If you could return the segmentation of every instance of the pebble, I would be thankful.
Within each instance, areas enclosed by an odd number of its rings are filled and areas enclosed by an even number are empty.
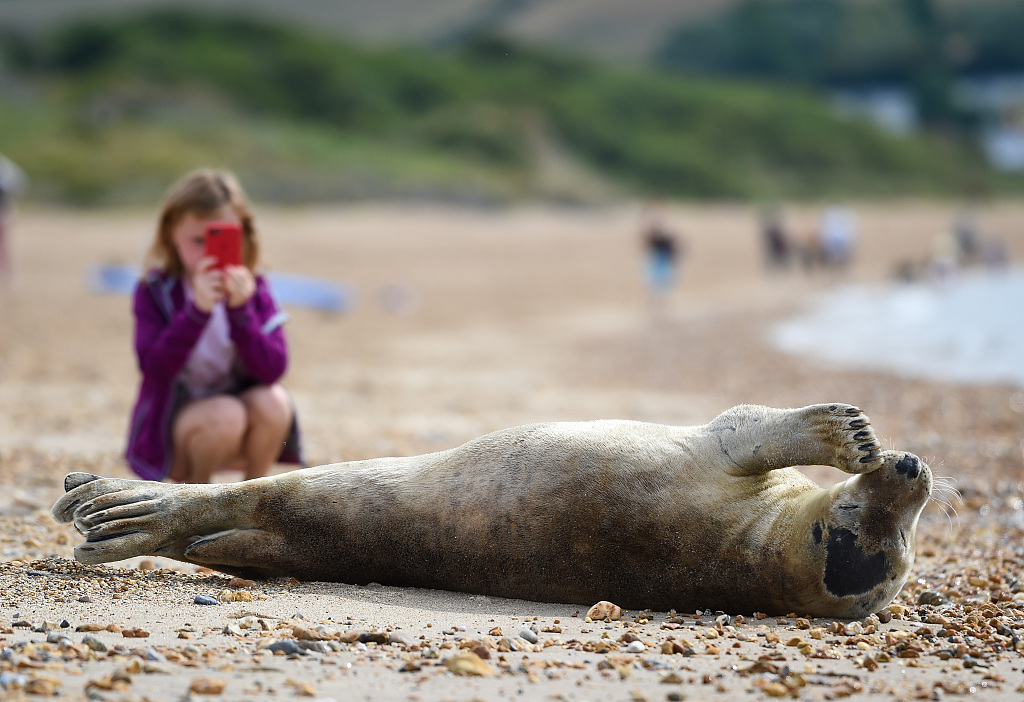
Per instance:
[[[7,689],[15,687],[20,688],[24,688],[27,677],[23,674],[17,674],[8,672],[4,672],[0,673],[0,687]]]
[[[267,646],[266,649],[276,653],[280,652],[288,655],[304,653],[296,641],[288,639],[277,641]]]
[[[387,643],[389,639],[389,634],[382,632],[364,632],[358,636],[358,641],[361,643],[368,643],[383,644]]]
[[[626,651],[630,653],[643,653],[646,649],[645,645],[641,641],[637,640],[638,641],[633,641],[626,646]]]
[[[329,654],[333,650],[329,643],[324,641],[299,641],[297,644],[301,652],[310,652],[324,654]]]
[[[586,619],[594,621],[616,621],[622,618],[622,608],[609,601],[602,600],[591,607],[586,614]]]
[[[532,630],[528,628],[525,628],[520,631],[519,636],[527,641],[531,643],[537,643],[539,639],[537,634]]]
[[[91,635],[87,635],[82,639],[82,643],[92,650],[98,652],[107,652],[107,646],[97,638]]]
[[[407,646],[412,645],[410,638],[406,634],[397,632],[391,632],[389,636],[388,643],[394,645],[400,645]]]
[[[197,595],[194,599],[194,603],[198,605],[214,605],[218,604],[218,600],[214,598],[208,596],[202,595]]]
[[[498,673],[486,662],[473,653],[462,653],[451,658],[446,664],[447,669],[456,675],[492,677]]]

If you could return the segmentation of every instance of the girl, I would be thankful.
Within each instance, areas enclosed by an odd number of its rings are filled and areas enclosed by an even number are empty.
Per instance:
[[[282,326],[287,317],[273,299],[267,280],[255,272],[259,262],[259,243],[252,216],[240,185],[232,174],[204,169],[187,175],[171,189],[160,214],[155,240],[146,257],[148,271],[134,292],[135,348],[142,374],[141,388],[132,414],[126,457],[132,469],[145,479],[208,483],[216,470],[242,469],[246,480],[266,476],[275,461],[302,464],[295,411],[286,390],[278,383],[287,367],[287,348]],[[242,265],[214,269],[215,259],[205,256],[204,227],[213,221],[234,223],[242,227]]]

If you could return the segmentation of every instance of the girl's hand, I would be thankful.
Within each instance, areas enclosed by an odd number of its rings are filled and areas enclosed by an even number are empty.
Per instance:
[[[256,287],[255,279],[251,271],[244,266],[229,266],[224,269],[224,278],[228,305],[234,308],[245,304],[254,294]]]
[[[192,290],[195,303],[198,308],[204,312],[210,313],[215,305],[225,297],[224,274],[219,270],[212,267],[217,263],[214,257],[203,257],[198,263],[192,279]]]

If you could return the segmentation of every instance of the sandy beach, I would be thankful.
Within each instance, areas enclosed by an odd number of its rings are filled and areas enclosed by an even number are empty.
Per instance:
[[[137,381],[128,297],[89,291],[88,275],[100,263],[138,264],[152,234],[154,211],[23,210],[12,232],[13,281],[0,290],[0,699],[136,700],[309,698],[343,700],[655,700],[787,697],[806,699],[1019,699],[1024,687],[1024,398],[1021,387],[928,381],[853,370],[777,351],[766,342],[773,326],[838,284],[890,281],[900,263],[926,259],[956,213],[953,204],[904,202],[854,204],[861,228],[855,261],[847,272],[765,272],[754,208],[736,205],[673,206],[670,220],[688,241],[680,284],[660,311],[653,310],[643,284],[638,205],[596,210],[526,209],[490,211],[404,205],[298,209],[256,208],[269,270],[338,281],[355,291],[354,305],[343,314],[289,307],[290,370],[285,380],[299,411],[310,465],[446,449],[492,430],[538,421],[624,418],[675,424],[702,424],[732,405],[746,402],[786,407],[841,400],[865,409],[884,445],[918,453],[938,475],[954,478],[964,500],[949,517],[933,502],[922,515],[914,574],[888,611],[859,622],[712,613],[627,611],[618,622],[586,622],[588,604],[550,604],[383,586],[276,581],[248,583],[165,559],[141,558],[98,568],[73,562],[77,534],[48,515],[66,473],[78,470],[131,478],[120,456]],[[1012,261],[1024,260],[1024,204],[996,202],[977,211],[983,234],[1005,239]],[[798,232],[809,231],[817,211],[808,205],[789,212]],[[806,469],[822,485],[843,479],[835,469]],[[915,344],[915,339],[891,334],[877,344]]]

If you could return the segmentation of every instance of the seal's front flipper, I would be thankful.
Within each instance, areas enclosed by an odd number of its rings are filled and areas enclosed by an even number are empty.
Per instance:
[[[829,465],[850,473],[868,473],[881,466],[881,448],[867,417],[860,409],[846,404],[834,403],[816,405],[795,409],[778,409],[748,405],[738,406],[724,412],[706,427],[724,454],[724,470],[731,475],[755,475],[788,466]]]

